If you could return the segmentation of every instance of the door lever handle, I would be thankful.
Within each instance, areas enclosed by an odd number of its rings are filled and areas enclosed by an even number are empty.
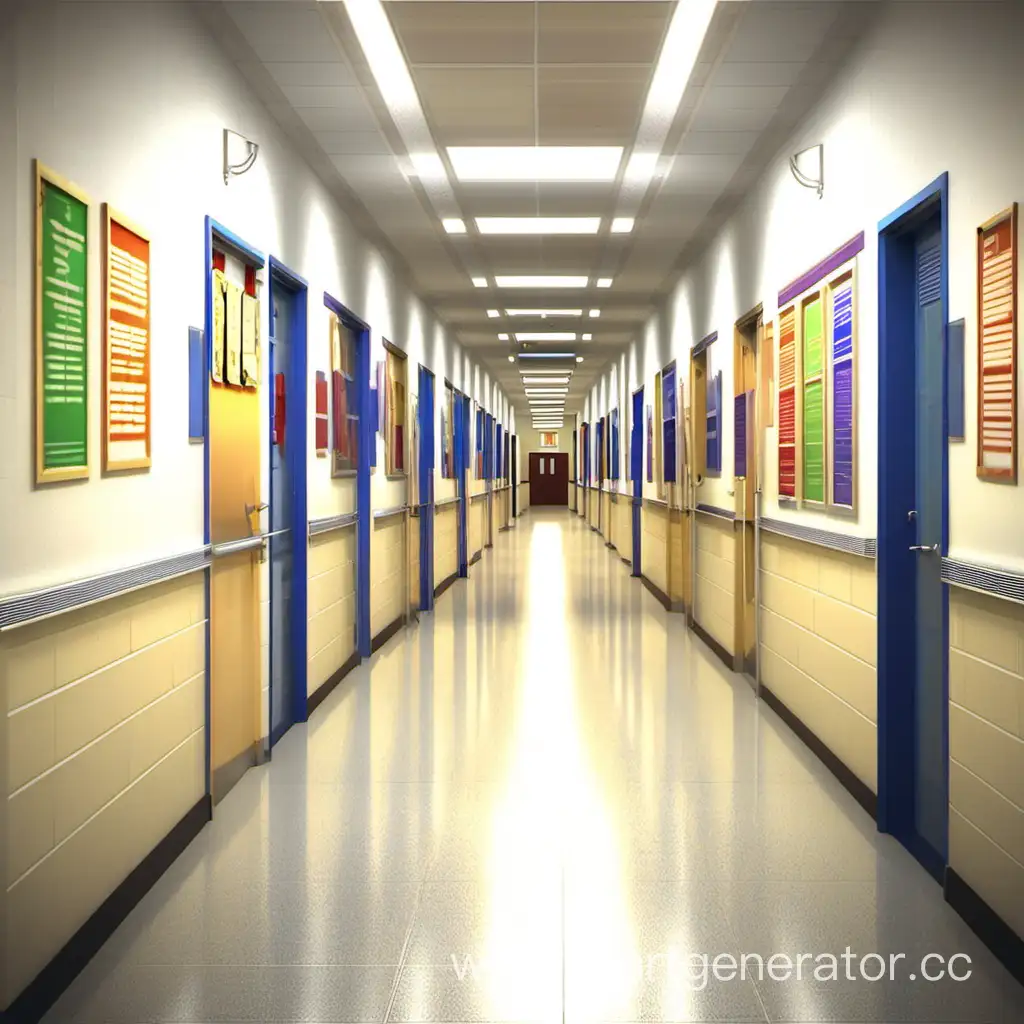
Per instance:
[[[930,545],[914,545],[910,546],[909,550],[914,551],[937,553],[938,551],[938,543]]]

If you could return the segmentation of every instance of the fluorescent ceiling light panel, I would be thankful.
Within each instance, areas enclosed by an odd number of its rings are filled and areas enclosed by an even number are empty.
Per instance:
[[[461,181],[614,181],[622,158],[622,147],[612,146],[453,146],[447,150],[456,177]]]
[[[504,275],[494,277],[498,287],[509,288],[583,288],[587,286],[588,280],[587,276],[569,275]]]
[[[488,284],[487,279],[483,277],[473,277],[472,280],[474,287],[479,288],[487,288]]]
[[[601,314],[601,309],[590,309],[588,314],[590,318],[599,318]]]
[[[442,221],[445,231],[450,234],[465,234],[467,230],[465,222],[459,218],[447,218]]]
[[[591,341],[594,336],[590,333],[585,333],[581,336],[583,341]]]
[[[570,369],[547,369],[539,367],[537,368],[530,367],[521,369],[521,374],[525,376],[530,375],[561,376],[560,375],[572,374]]]
[[[613,278],[609,278],[598,278],[596,282],[597,288],[604,289],[610,288],[613,282]]]
[[[558,376],[532,375],[524,375],[522,379],[522,383],[527,386],[534,385],[544,385],[548,384],[555,385],[568,385],[570,379],[568,375],[564,373]]]
[[[582,315],[582,309],[520,309],[505,309],[506,314],[511,317],[524,316],[538,317],[543,319],[549,317],[577,317]]]
[[[527,387],[525,390],[526,395],[547,396],[562,394],[563,395],[568,393],[568,387]]]
[[[519,353],[519,360],[528,359],[549,359],[554,358],[569,359],[573,358],[575,354],[570,352],[540,352],[536,353]]]
[[[632,231],[636,220],[632,217],[627,217],[621,216],[613,218],[611,225],[611,233],[628,233]]]
[[[598,233],[600,226],[600,218],[596,217],[476,217],[476,225],[482,235],[593,235]]]
[[[501,315],[497,309],[488,309],[487,314],[488,318],[497,318]]]
[[[539,342],[544,341],[553,342],[576,341],[576,332],[517,332],[515,336],[518,342]]]
[[[510,336],[506,333],[499,333],[497,338],[501,341],[508,341]]]

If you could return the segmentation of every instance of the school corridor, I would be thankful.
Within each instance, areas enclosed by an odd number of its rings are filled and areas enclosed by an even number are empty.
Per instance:
[[[498,541],[486,568],[432,615],[392,640],[274,749],[272,762],[250,771],[218,808],[215,819],[165,874],[45,1019],[56,1024],[155,1021],[814,1021],[1015,1022],[1024,1018],[1024,992],[942,898],[941,889],[894,839],[879,834],[870,818],[782,722],[645,591],[581,519],[570,512],[533,510]],[[886,976],[872,983],[839,960],[837,980],[769,976],[772,955],[844,954],[883,956]],[[907,984],[930,953],[970,956],[970,980]],[[763,979],[751,960],[748,979],[705,976],[699,958],[762,956]],[[904,954],[891,981],[890,955]]]

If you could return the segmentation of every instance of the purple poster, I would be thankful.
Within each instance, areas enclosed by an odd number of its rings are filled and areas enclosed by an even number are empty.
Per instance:
[[[654,438],[653,431],[653,410],[651,405],[647,405],[647,482],[653,483],[653,442]]]
[[[734,472],[737,477],[747,477],[747,394],[743,393],[736,396],[734,400],[735,429],[734,438],[734,457],[735,467]]]
[[[834,504],[853,507],[854,443],[853,307],[853,294],[852,283],[834,292],[832,319],[833,402],[832,409],[833,449],[832,472],[832,499]]]

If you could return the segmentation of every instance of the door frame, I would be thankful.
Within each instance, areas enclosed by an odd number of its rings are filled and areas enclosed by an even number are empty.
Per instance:
[[[368,658],[371,653],[370,618],[370,539],[372,524],[370,493],[372,451],[376,427],[371,432],[370,415],[370,326],[348,308],[325,291],[323,295],[324,304],[357,337],[356,352],[356,366],[359,402],[358,461],[356,475],[357,548],[356,571],[356,647],[359,658]]]
[[[641,573],[642,546],[642,520],[643,480],[644,454],[643,450],[644,434],[643,411],[644,387],[642,383],[631,395],[631,404],[630,473],[632,485],[631,508],[632,543],[632,557],[631,576],[639,578]],[[636,414],[639,401],[639,416]]]
[[[936,863],[934,853],[914,848],[915,751],[911,741],[915,733],[913,690],[906,681],[916,679],[915,561],[909,545],[915,543],[914,526],[907,520],[908,488],[916,478],[916,446],[899,445],[895,440],[915,430],[916,410],[906,409],[907,388],[914,389],[917,362],[915,331],[907,332],[907,317],[916,307],[914,255],[900,238],[937,212],[941,223],[941,320],[943,328],[943,422],[941,558],[948,552],[949,509],[948,494],[948,396],[947,392],[949,293],[948,173],[944,173],[878,223],[878,301],[879,373],[877,595],[878,665],[878,828],[902,841],[932,874],[940,878],[946,865]],[[942,585],[942,650],[943,758],[946,792],[946,835],[948,851],[949,734],[949,586]]]
[[[455,473],[457,502],[457,574],[459,578],[468,578],[468,502],[466,472],[466,459],[467,441],[466,420],[467,416],[466,397],[463,392],[452,385],[453,397],[453,456]]]
[[[272,329],[275,288],[282,288],[294,294],[295,303],[291,334],[290,371],[296,383],[293,390],[301,407],[288,416],[290,430],[286,436],[294,439],[286,443],[285,460],[292,493],[291,514],[288,526],[293,535],[292,594],[291,616],[288,625],[292,658],[291,670],[294,687],[291,702],[291,725],[308,720],[307,674],[308,541],[307,480],[307,419],[308,399],[307,376],[308,352],[308,282],[271,254],[269,258],[268,291],[268,321]],[[272,720],[273,698],[273,629],[269,628],[268,717],[271,749],[290,726],[287,726],[275,737]],[[267,388],[271,423],[275,404],[273,350],[269,344],[272,331],[268,329],[267,373],[263,377],[272,384]],[[272,484],[273,442],[271,437],[267,450],[268,494],[268,521],[272,521],[273,488]],[[272,623],[274,594],[273,573],[268,571],[268,588]],[[268,541],[268,558],[272,560],[273,538]]]
[[[420,558],[419,602],[421,612],[431,611],[434,606],[434,584],[433,561],[434,537],[433,520],[434,516],[435,422],[436,383],[435,374],[421,363],[418,368],[418,408],[420,447],[418,472],[420,484],[419,504]]]

